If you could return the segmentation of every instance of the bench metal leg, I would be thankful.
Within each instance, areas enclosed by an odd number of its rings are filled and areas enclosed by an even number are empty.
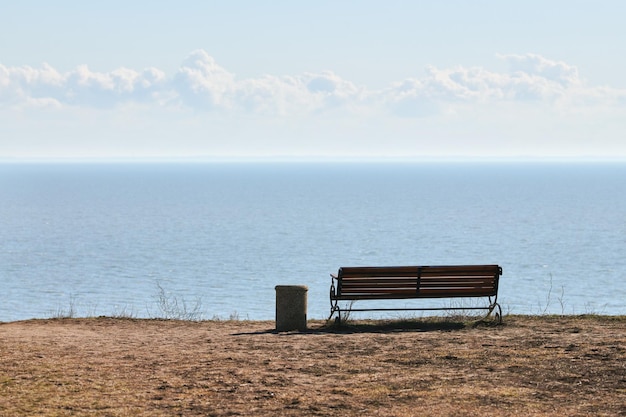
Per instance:
[[[337,319],[340,320],[341,314],[341,309],[338,304],[338,301],[331,298],[331,305],[330,314],[328,320],[330,320],[333,316],[336,312],[337,314]]]
[[[495,303],[490,304],[488,312],[486,316],[485,315],[485,319],[490,317],[493,312],[495,320],[498,324],[502,324],[502,312],[501,307],[497,302],[493,302]]]
[[[497,310],[495,313],[495,317],[498,324],[501,324],[502,322],[502,311],[500,306],[497,302],[495,305]]]
[[[341,312],[341,310],[338,304],[338,300],[336,298],[335,300],[336,293],[336,289],[334,283],[334,281],[331,274],[330,300],[330,306],[331,304],[330,314],[328,320],[330,320],[336,311],[337,313],[337,319],[336,319],[338,323],[340,322]]]

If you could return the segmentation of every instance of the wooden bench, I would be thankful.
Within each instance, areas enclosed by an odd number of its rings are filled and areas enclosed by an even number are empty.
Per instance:
[[[385,267],[341,267],[336,275],[331,273],[331,286],[330,291],[331,313],[329,319],[337,312],[337,321],[341,322],[341,311],[359,311],[432,310],[487,310],[487,318],[495,309],[495,317],[498,322],[502,322],[502,314],[500,306],[497,302],[498,282],[503,269],[497,265],[467,265],[463,266],[407,266]],[[371,300],[451,298],[468,298],[481,297],[488,299],[488,305],[476,307],[400,308],[371,308],[355,309],[350,307],[342,309],[339,305],[339,301]]]

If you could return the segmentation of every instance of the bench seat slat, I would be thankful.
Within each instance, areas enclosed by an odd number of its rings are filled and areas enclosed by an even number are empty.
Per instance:
[[[342,295],[367,294],[374,294],[378,295],[387,294],[405,294],[415,296],[416,294],[415,289],[399,288],[394,289],[392,288],[377,288],[373,289],[360,289],[350,290],[344,291]]]
[[[350,292],[366,292],[370,291],[391,290],[389,291],[396,290],[401,290],[412,291],[414,294],[417,290],[414,285],[369,285],[367,286],[349,287],[344,287],[340,290],[342,294],[346,294]]]
[[[411,289],[414,291],[418,291],[415,283],[410,284],[394,283],[390,283],[382,285],[346,285],[341,288],[342,292],[348,290],[368,289],[385,288],[404,288]]]
[[[373,277],[371,278],[380,277],[390,276],[401,277],[413,277],[413,278],[418,276],[418,271],[416,270],[414,271],[399,272],[391,271],[370,271],[362,273],[351,271],[347,272],[343,271],[340,271],[339,274],[342,278],[347,279],[352,277],[359,278]]]
[[[476,275],[472,276],[460,275],[450,275],[428,276],[413,276],[405,277],[401,276],[387,275],[388,276],[366,277],[361,276],[345,277],[338,277],[344,282],[352,282],[369,281],[373,282],[390,280],[394,280],[411,282],[415,282],[418,278],[424,281],[451,280],[466,280],[470,281],[475,280],[494,280],[496,276],[490,275]]]
[[[359,277],[345,278],[341,281],[346,283],[373,282],[383,282],[390,281],[407,282],[411,282],[415,283],[418,278],[416,277],[401,277],[390,276],[386,277]]]
[[[396,284],[415,285],[417,282],[417,278],[406,279],[394,278],[387,279],[345,279],[341,281],[341,285],[354,285],[354,286],[358,285],[379,284]]]
[[[450,273],[457,275],[464,274],[469,275],[480,274],[493,275],[499,273],[499,265],[480,265],[476,266],[470,265],[464,265],[462,266],[431,266],[389,267],[343,267],[339,269],[339,275],[344,277],[355,276],[379,276],[383,275],[404,276],[417,276],[420,272],[422,276],[431,275],[440,275]]]
[[[422,288],[418,291],[413,287],[370,287],[348,288],[342,289],[341,295],[360,293],[371,293],[375,294],[382,293],[405,292],[412,294],[415,296],[424,295],[436,292],[449,293],[451,294],[456,293],[465,293],[490,294],[496,292],[496,288],[492,286],[493,287],[442,287],[436,287]]]
[[[426,273],[439,274],[447,273],[453,271],[457,273],[473,274],[478,273],[490,273],[494,272],[499,271],[499,266],[495,265],[489,265],[485,266],[439,266],[421,267],[422,274]]]
[[[353,287],[360,287],[393,286],[411,286],[416,287],[418,280],[415,278],[408,280],[404,280],[393,278],[381,280],[361,279],[342,280],[342,288]],[[494,286],[496,281],[492,278],[474,279],[462,279],[454,278],[452,279],[434,279],[430,280],[424,279],[420,279],[420,288],[431,286]]]
[[[495,283],[494,280],[470,281],[460,281],[456,280],[442,281],[432,281],[430,282],[422,280],[420,283],[420,288],[441,286],[448,287],[456,287],[454,286],[463,287],[475,287],[494,286]]]
[[[423,289],[418,293],[418,297],[427,297],[435,295],[435,294],[443,296],[456,297],[469,297],[486,296],[495,295],[496,291],[494,288],[469,288],[459,289],[461,288],[453,289],[444,289],[438,288],[436,289]]]
[[[379,287],[377,288],[356,288],[343,290],[339,296],[344,296],[352,294],[358,294],[362,293],[371,294],[384,294],[405,293],[410,294],[415,297],[427,296],[434,293],[449,294],[452,296],[463,296],[463,294],[483,294],[485,295],[494,294],[496,290],[494,287],[471,287],[461,288],[457,287],[453,288],[449,287],[439,287],[422,289],[418,292],[413,288],[404,288],[400,287],[396,288],[385,288]]]
[[[405,294],[396,294],[392,296],[386,296],[366,294],[357,294],[359,295],[348,296],[350,297],[345,296],[341,296],[335,299],[339,301],[358,300],[383,300],[404,299],[411,299],[420,298],[413,295]]]
[[[417,299],[424,298],[422,299],[437,298],[461,298],[484,297],[493,296],[496,294],[492,292],[482,292],[466,293],[468,292],[455,293],[436,291],[429,293],[423,293],[417,294],[409,292],[403,292],[391,293],[387,292],[375,293],[363,293],[345,294],[334,299],[339,300],[374,300],[379,299],[383,300],[402,299]]]
[[[420,282],[425,283],[449,282],[460,283],[467,283],[469,284],[474,283],[495,282],[495,278],[488,276],[463,277],[458,277],[421,277]]]

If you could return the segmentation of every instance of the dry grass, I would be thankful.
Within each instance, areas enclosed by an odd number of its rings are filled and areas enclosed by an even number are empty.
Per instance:
[[[626,317],[571,316],[561,317],[516,317],[506,317],[503,326],[473,325],[449,321],[359,322],[337,329],[315,321],[308,332],[274,333],[272,322],[218,321],[199,322],[100,318],[40,320],[0,324],[0,416],[28,415],[47,416],[150,416],[309,415],[360,416],[366,415],[399,416],[428,415],[432,416],[501,415],[546,416],[626,416]]]

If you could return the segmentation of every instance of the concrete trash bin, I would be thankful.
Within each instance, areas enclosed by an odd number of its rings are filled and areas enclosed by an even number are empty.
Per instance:
[[[307,326],[307,297],[308,287],[301,285],[278,285],[275,287],[276,293],[276,331],[306,330]]]

